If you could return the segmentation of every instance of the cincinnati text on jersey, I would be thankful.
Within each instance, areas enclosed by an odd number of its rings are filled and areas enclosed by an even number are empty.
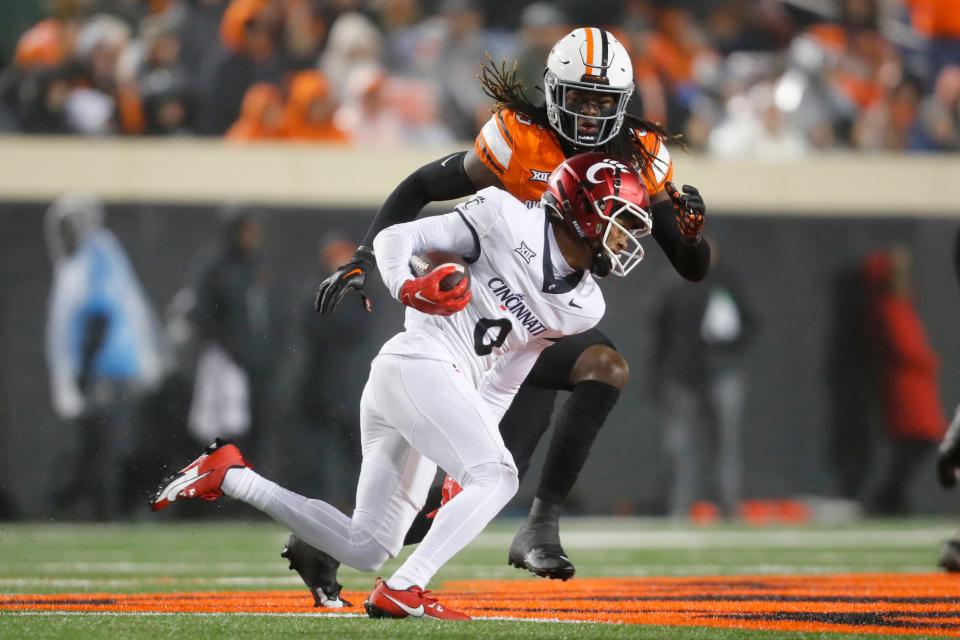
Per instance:
[[[500,277],[493,277],[487,282],[488,286],[501,301],[501,309],[510,311],[533,337],[547,330],[543,324],[524,303],[525,294],[513,292],[507,284]]]

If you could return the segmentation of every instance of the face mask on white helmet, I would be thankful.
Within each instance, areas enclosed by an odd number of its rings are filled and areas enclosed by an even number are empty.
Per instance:
[[[544,78],[546,107],[549,122],[559,135],[578,146],[593,147],[603,144],[616,136],[622,125],[628,101],[634,89],[632,64],[625,48],[611,33],[595,28],[578,28],[556,43],[548,56]]]

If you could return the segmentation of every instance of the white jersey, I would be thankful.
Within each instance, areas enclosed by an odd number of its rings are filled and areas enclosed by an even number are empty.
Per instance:
[[[461,255],[468,264],[472,299],[465,309],[450,316],[427,315],[409,307],[406,312],[405,331],[388,340],[379,353],[449,361],[468,375],[501,416],[542,350],[563,336],[581,333],[597,325],[606,308],[602,294],[590,272],[571,270],[560,253],[546,212],[538,207],[530,209],[507,192],[491,187],[478,192],[473,198],[457,206],[455,212],[389,227],[376,236],[374,246],[381,275],[392,296],[398,299],[401,286],[412,277],[408,263],[413,254],[433,249]]]

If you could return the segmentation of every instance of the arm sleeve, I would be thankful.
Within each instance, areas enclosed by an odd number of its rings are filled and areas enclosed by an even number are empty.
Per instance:
[[[379,269],[385,285],[395,299],[399,297],[400,290],[404,283],[412,277],[409,266],[409,260],[412,255],[428,249],[444,251],[463,256],[470,263],[479,257],[480,239],[488,234],[500,216],[501,208],[495,198],[478,194],[472,199],[458,206],[456,212],[392,226],[379,233],[373,243]]]
[[[533,367],[546,344],[537,343],[530,343],[523,349],[505,355],[496,362],[493,369],[486,375],[480,386],[481,397],[485,400],[499,422],[508,409],[521,385]]]
[[[710,263],[710,246],[703,238],[695,244],[691,245],[683,241],[677,228],[675,211],[671,202],[667,200],[654,203],[650,206],[653,219],[653,236],[676,270],[681,276],[690,281],[700,281],[708,274]]]
[[[437,160],[422,167],[406,178],[387,198],[368,230],[362,242],[363,246],[371,246],[374,239],[380,231],[393,225],[414,220],[427,203],[461,198],[471,194],[477,189],[465,172],[463,163],[466,152],[462,151]]]
[[[78,287],[69,287],[62,272],[57,271],[54,277],[54,284],[49,303],[49,313],[46,330],[46,350],[52,398],[56,412],[61,417],[67,419],[73,418],[80,414],[84,405],[83,397],[77,385],[77,364],[73,356],[71,326],[80,310],[82,303],[82,293]]]

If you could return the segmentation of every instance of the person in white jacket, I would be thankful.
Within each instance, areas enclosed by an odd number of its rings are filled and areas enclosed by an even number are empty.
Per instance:
[[[461,620],[469,616],[443,606],[423,590],[441,566],[480,533],[518,489],[517,468],[498,431],[498,423],[541,351],[562,337],[590,330],[602,317],[606,304],[590,270],[600,260],[611,272],[626,276],[644,256],[639,239],[651,232],[647,193],[636,171],[625,162],[605,154],[591,153],[570,158],[552,173],[541,207],[530,208],[503,190],[487,187],[446,215],[396,225],[381,232],[374,241],[380,272],[390,293],[407,306],[405,330],[389,340],[374,359],[360,405],[363,460],[352,519],[325,502],[301,497],[254,473],[234,445],[218,440],[196,461],[163,483],[152,504],[158,511],[180,497],[214,499],[223,493],[259,508],[290,528],[294,534],[337,560],[358,569],[372,571],[399,553],[411,522],[422,507],[438,465],[464,487],[461,492],[439,509],[430,531],[410,557],[387,581],[379,580],[364,606],[371,617],[426,617]],[[411,276],[410,259],[429,249],[453,253],[469,265],[469,276],[444,289],[440,282],[464,268],[452,263],[435,266],[420,277]]]
[[[161,336],[155,312],[145,296],[123,248],[113,234],[103,227],[103,203],[92,194],[68,193],[58,198],[46,212],[45,227],[48,248],[54,267],[46,331],[46,349],[53,404],[59,417],[77,424],[81,455],[71,457],[86,463],[77,466],[68,484],[60,492],[58,501],[86,509],[74,514],[109,520],[122,514],[121,479],[123,463],[134,445],[132,413],[141,394],[157,384],[162,374]]]

